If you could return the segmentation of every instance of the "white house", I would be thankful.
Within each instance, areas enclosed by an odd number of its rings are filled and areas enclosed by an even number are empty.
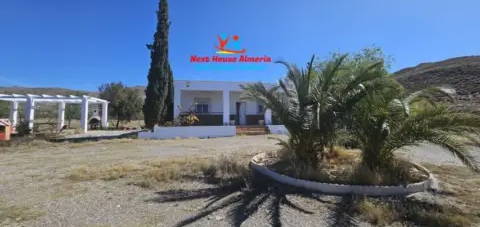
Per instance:
[[[174,117],[178,117],[183,112],[195,112],[200,121],[199,125],[257,125],[261,124],[272,125],[272,115],[270,110],[266,109],[261,105],[255,101],[240,99],[243,91],[240,85],[249,83],[247,82],[205,81],[176,80],[174,83]],[[273,84],[266,84],[269,85],[273,86]]]
[[[198,137],[204,138],[217,137],[234,136],[244,129],[244,125],[248,125],[248,128],[259,128],[268,129],[268,132],[276,134],[286,134],[288,133],[283,125],[274,125],[275,121],[272,117],[271,111],[255,101],[242,99],[242,92],[244,92],[240,85],[245,85],[250,82],[203,81],[183,80],[176,80],[174,83],[174,117],[176,118],[183,113],[192,112],[198,117],[200,122],[195,126],[165,127],[155,126],[153,131],[145,131],[139,133],[139,138],[150,139],[163,139],[181,137],[181,138]],[[273,86],[273,84],[266,84],[266,86]]]

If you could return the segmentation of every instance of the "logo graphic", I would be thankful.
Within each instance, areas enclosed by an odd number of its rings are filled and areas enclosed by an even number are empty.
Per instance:
[[[218,42],[218,46],[216,46],[217,52],[215,53],[220,54],[244,54],[246,51],[246,49],[241,49],[241,45],[239,39],[241,38],[237,35],[234,35],[231,37],[227,35],[223,34],[219,35],[217,35]]]
[[[209,55],[191,55],[189,60],[197,70],[264,70],[266,67],[266,63],[271,63],[272,61],[271,57],[267,55],[250,56],[246,54],[246,49],[241,44],[239,35],[231,35],[221,34],[216,36],[218,43],[213,44],[217,54]]]

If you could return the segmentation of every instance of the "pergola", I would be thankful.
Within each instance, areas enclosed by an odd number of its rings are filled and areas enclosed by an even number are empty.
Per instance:
[[[55,95],[35,95],[29,94],[25,95],[13,94],[8,95],[0,94],[0,101],[5,101],[10,102],[10,114],[9,116],[10,120],[14,126],[18,124],[18,107],[19,103],[24,103],[25,107],[25,120],[28,124],[29,129],[33,129],[35,109],[36,105],[42,103],[58,103],[58,108],[57,129],[62,129],[65,124],[65,104],[81,104],[81,128],[84,133],[86,133],[88,129],[88,106],[90,103],[97,104],[101,104],[102,108],[102,112],[101,123],[102,127],[108,127],[108,101],[106,100],[88,96],[77,96],[69,95],[71,96]]]

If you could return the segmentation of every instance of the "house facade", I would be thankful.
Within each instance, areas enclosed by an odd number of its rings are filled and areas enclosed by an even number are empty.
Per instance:
[[[242,89],[240,85],[248,84],[248,82],[207,81],[181,80],[176,80],[174,83],[174,117],[178,117],[182,114],[192,112],[200,119],[198,125],[272,125],[272,115],[271,111],[255,101],[242,99]],[[274,84],[267,84],[267,86],[272,85]]]

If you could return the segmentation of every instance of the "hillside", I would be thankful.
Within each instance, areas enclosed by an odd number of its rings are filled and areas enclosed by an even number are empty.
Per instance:
[[[469,56],[465,57],[461,57],[448,59],[443,61],[428,63],[423,63],[416,66],[404,69],[394,73],[394,77],[404,86],[410,91],[415,91],[432,86],[446,86],[455,88],[460,103],[464,106],[475,104],[476,106],[480,106],[480,56]]]
[[[87,95],[95,97],[99,96],[98,95],[98,91],[86,91],[69,89],[65,88],[53,87],[37,87],[33,88],[29,87],[23,87],[14,86],[10,87],[0,87],[0,94],[34,94],[39,95],[43,94],[50,95]],[[140,95],[140,96],[144,97],[145,93],[144,94],[145,86],[133,86],[129,88],[135,89]]]
[[[36,87],[38,88],[22,87],[14,86],[12,87],[0,87],[0,94],[35,94],[39,95],[43,94],[50,95],[80,95],[84,94],[92,96],[96,96],[97,92],[85,91],[75,90],[63,88],[51,87],[50,88],[46,87]]]

